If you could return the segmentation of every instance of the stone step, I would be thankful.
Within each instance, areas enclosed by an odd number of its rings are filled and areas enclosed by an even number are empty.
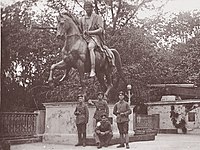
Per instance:
[[[158,133],[167,134],[177,134],[178,132],[178,130],[176,129],[160,129],[159,128]]]
[[[77,134],[63,134],[59,133],[57,134],[43,134],[43,138],[42,142],[46,143],[61,144],[75,145],[78,141],[78,139]],[[129,138],[130,142],[143,141],[148,141],[155,140],[155,136],[157,135],[157,132],[153,133],[140,134],[136,134],[133,131],[129,133]],[[113,138],[111,139],[111,143],[109,144],[113,145],[119,143],[120,139],[119,136],[120,136],[118,132],[114,132],[113,134]],[[95,140],[93,136],[93,134],[87,134],[86,144],[89,145],[95,145]]]
[[[200,128],[196,128],[192,129],[187,128],[187,134],[191,134],[196,135],[194,134],[200,135]],[[181,131],[180,131],[181,134],[183,132]],[[179,132],[178,132],[178,133],[179,133]]]
[[[129,137],[129,142],[145,141],[150,141],[155,140],[155,138],[156,134],[154,133],[150,133],[146,134],[142,134],[138,135],[130,134]],[[114,134],[112,140],[111,138],[110,145],[112,145],[119,144],[120,142],[119,134]],[[95,142],[95,140],[93,136],[87,136],[87,137],[86,141],[87,145],[93,146],[96,145]]]
[[[7,137],[3,139],[0,140],[5,140],[9,142],[11,146],[12,145],[19,144],[31,143],[42,142],[42,136],[36,136],[32,137]]]
[[[140,129],[142,130],[137,130],[135,131],[135,135],[140,135],[149,134],[153,134],[157,135],[158,131],[159,130],[153,129],[146,129],[144,130]]]

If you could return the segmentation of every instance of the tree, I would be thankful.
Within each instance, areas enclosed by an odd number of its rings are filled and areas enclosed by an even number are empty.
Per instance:
[[[13,5],[9,6],[2,10],[1,16],[2,22],[2,26],[1,28],[3,41],[2,42],[2,75],[3,79],[2,86],[4,90],[2,93],[2,104],[5,100],[9,105],[12,100],[15,96],[14,92],[12,95],[12,85],[15,85],[15,91],[22,88],[24,91],[24,95],[15,101],[19,101],[21,99],[27,99],[26,91],[32,86],[37,85],[42,85],[46,79],[47,71],[49,67],[53,57],[57,56],[59,50],[58,47],[60,44],[55,38],[53,31],[46,30],[42,30],[38,31],[31,28],[31,21],[30,7],[35,3],[28,1],[24,1],[22,2],[18,2]],[[8,95],[11,95],[9,100]],[[44,23],[48,24],[47,22]]]
[[[127,81],[133,85],[132,93],[134,101],[147,101],[147,83],[199,83],[199,12],[192,13],[188,13],[177,15],[168,20],[164,17],[160,16],[152,20],[145,19],[141,20],[136,17],[140,9],[155,9],[154,5],[155,0],[114,1],[102,0],[95,0],[95,11],[103,16],[106,20],[105,24],[106,34],[106,44],[111,48],[116,48],[119,52],[122,58],[124,75]],[[21,106],[20,110],[30,110],[30,108],[36,109],[41,108],[42,102],[57,101],[74,101],[76,94],[80,91],[79,86],[79,76],[75,70],[71,70],[69,80],[53,88],[48,87],[45,83],[48,76],[50,65],[61,59],[60,50],[63,46],[63,42],[56,39],[55,35],[56,15],[60,12],[67,11],[73,13],[78,16],[83,14],[79,11],[74,11],[77,6],[83,10],[79,1],[49,0],[45,3],[41,13],[32,11],[33,6],[37,6],[38,2],[34,0],[30,1],[23,1],[7,7],[1,11],[2,27],[2,75],[2,94],[3,108],[13,110],[17,107]],[[98,90],[99,84],[96,80],[86,80],[87,88],[87,98],[96,98],[95,94]],[[110,98],[113,103],[116,100],[115,93],[120,90],[126,90],[126,86],[121,81],[120,86],[112,90]],[[59,80],[63,73],[61,70],[56,73],[56,81]],[[17,104],[10,108],[13,102]],[[35,29],[35,26],[39,27],[41,30]]]

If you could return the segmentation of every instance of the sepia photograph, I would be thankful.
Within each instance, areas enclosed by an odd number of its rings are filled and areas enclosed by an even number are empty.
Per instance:
[[[1,56],[0,123],[0,150],[94,150],[99,149],[112,150],[116,149],[149,150],[199,150],[200,144],[200,0],[0,0],[1,12]]]

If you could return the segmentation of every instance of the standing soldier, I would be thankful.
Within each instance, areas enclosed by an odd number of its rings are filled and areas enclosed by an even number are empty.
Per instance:
[[[95,131],[94,136],[97,146],[98,149],[102,147],[103,146],[108,147],[109,143],[110,143],[111,139],[113,136],[111,125],[110,121],[108,119],[106,114],[104,112],[101,116],[101,121],[97,123],[97,125]]]
[[[104,94],[103,92],[99,92],[97,96],[98,100],[99,101],[93,101],[89,100],[88,103],[94,105],[95,105],[96,109],[94,115],[94,129],[95,129],[97,122],[101,121],[101,116],[104,112],[108,118],[109,114],[109,110],[108,105],[106,100],[104,100]]]
[[[121,91],[119,93],[119,102],[117,102],[114,106],[113,113],[116,117],[117,115],[117,125],[120,135],[120,145],[116,147],[118,148],[123,147],[125,147],[124,144],[124,135],[125,135],[126,148],[129,149],[129,137],[128,133],[129,127],[129,115],[131,114],[131,110],[129,105],[124,99],[124,93],[125,92]]]
[[[76,123],[78,134],[78,143],[74,146],[78,146],[83,145],[85,148],[86,144],[86,126],[88,122],[89,117],[89,113],[87,105],[84,102],[84,96],[80,94],[79,94],[77,98],[78,98],[79,103],[76,108],[74,112],[74,113],[76,116]]]

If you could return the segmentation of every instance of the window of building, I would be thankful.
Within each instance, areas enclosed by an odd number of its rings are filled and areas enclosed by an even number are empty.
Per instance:
[[[188,115],[188,121],[190,122],[194,122],[195,120],[195,112],[189,112]]]

